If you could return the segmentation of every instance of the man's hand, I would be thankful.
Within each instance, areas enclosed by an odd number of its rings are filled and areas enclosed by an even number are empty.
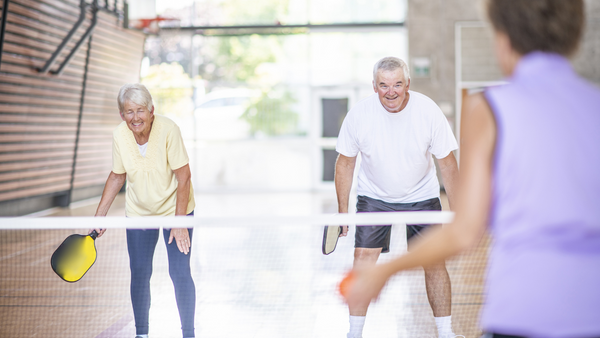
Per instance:
[[[173,239],[175,239],[177,245],[179,250],[183,253],[187,255],[189,253],[191,245],[188,229],[186,228],[172,228],[170,234],[168,244],[172,243]]]
[[[339,236],[340,237],[346,237],[348,233],[349,227],[346,225],[342,225],[342,230]]]

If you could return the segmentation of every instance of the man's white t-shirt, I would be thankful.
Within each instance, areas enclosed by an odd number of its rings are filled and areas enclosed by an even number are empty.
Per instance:
[[[410,95],[407,106],[399,113],[389,113],[382,105],[376,93],[361,101],[349,111],[343,122],[337,141],[336,152],[348,157],[356,157],[360,151],[362,161],[359,169],[357,194],[392,203],[411,203],[439,197],[440,189],[432,154],[439,159],[444,158],[459,146],[445,117],[435,102],[426,96],[417,92],[409,91]]]

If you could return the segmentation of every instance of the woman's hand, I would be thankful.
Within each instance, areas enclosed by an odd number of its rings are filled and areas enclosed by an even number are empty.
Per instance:
[[[98,235],[97,234],[97,238],[99,238],[103,235],[106,230],[107,229],[91,229],[88,231],[88,235],[92,233],[94,231],[96,231]]]
[[[348,293],[346,296],[346,301],[350,306],[368,304],[372,300],[376,300],[378,297],[381,291],[391,276],[389,269],[384,264],[374,265],[374,266],[360,268],[356,268],[351,272],[354,276],[352,284],[349,287]]]
[[[187,255],[190,251],[191,243],[188,230],[187,228],[172,228],[170,234],[168,244],[172,243],[173,239],[175,239],[177,245],[180,251],[181,252]]]

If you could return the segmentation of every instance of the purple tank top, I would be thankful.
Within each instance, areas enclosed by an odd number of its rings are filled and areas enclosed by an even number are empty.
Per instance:
[[[493,170],[493,190],[490,228],[493,238],[493,245],[490,252],[486,290],[487,296],[481,320],[485,331],[531,337],[600,337],[600,90],[578,77],[566,59],[559,55],[536,52],[523,56],[507,85],[490,88],[484,93],[495,116],[498,131]]]

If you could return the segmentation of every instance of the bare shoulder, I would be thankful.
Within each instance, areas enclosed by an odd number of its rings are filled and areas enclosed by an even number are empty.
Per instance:
[[[492,113],[491,109],[487,101],[483,92],[473,94],[466,97],[464,104],[464,113],[468,114],[486,113]]]
[[[488,145],[492,145],[495,143],[496,135],[496,123],[494,115],[490,106],[483,93],[478,93],[469,96],[465,99],[461,127],[464,138],[473,140],[473,138],[479,142],[483,141]]]

